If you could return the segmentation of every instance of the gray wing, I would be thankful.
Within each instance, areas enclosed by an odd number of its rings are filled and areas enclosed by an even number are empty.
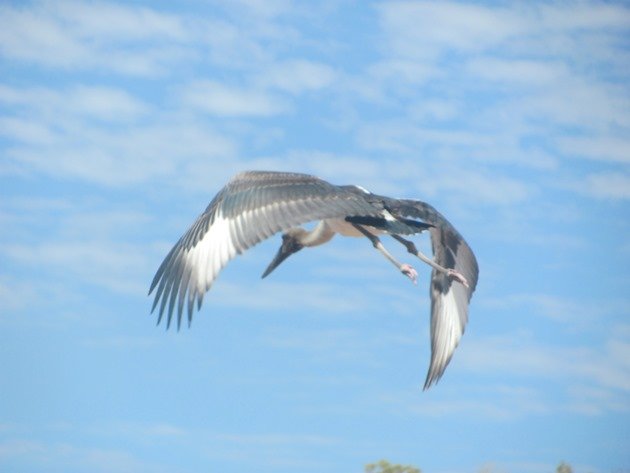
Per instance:
[[[149,294],[156,290],[152,311],[160,304],[158,325],[166,311],[168,329],[177,303],[177,322],[180,327],[184,306],[187,302],[188,324],[192,319],[193,307],[200,309],[204,294],[208,291],[222,269],[235,256],[276,233],[315,220],[330,218],[343,218],[354,215],[378,215],[378,210],[359,195],[312,176],[303,174],[256,171],[247,171],[239,174],[232,178],[174,246],[165,258],[152,281]]]
[[[435,261],[442,266],[454,269],[463,275],[467,280],[469,284],[468,288],[462,284],[452,280],[445,274],[433,269],[432,273],[430,293],[431,297],[431,361],[424,387],[426,389],[439,380],[451,359],[454,352],[464,332],[468,319],[468,309],[470,300],[477,284],[479,271],[476,259],[471,249],[463,239],[446,228],[436,228],[430,229],[433,252]]]
[[[448,220],[430,205],[420,201],[391,199],[388,204],[393,211],[402,215],[420,219],[434,226],[429,229],[435,262],[444,267],[458,271],[466,278],[469,284],[468,288],[458,282],[453,281],[445,274],[433,269],[430,288],[431,306],[431,360],[424,386],[425,390],[441,378],[464,332],[468,319],[468,306],[478,281],[479,270],[475,255],[464,239]]]

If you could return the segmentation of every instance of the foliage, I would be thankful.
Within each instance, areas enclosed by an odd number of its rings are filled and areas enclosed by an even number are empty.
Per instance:
[[[571,466],[563,461],[557,466],[556,471],[556,473],[573,473],[573,470]]]
[[[365,466],[365,473],[421,473],[421,470],[412,466],[408,465],[404,465],[392,464],[386,460],[381,460],[376,463],[372,463]]]

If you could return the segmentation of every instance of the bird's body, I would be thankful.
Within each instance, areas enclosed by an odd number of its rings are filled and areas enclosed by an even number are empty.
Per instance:
[[[434,208],[421,201],[391,198],[373,194],[358,186],[337,186],[310,175],[262,171],[249,171],[238,174],[230,180],[167,255],[157,272],[151,285],[150,293],[156,290],[153,310],[160,304],[158,323],[166,312],[168,328],[175,311],[179,327],[186,306],[189,324],[192,319],[194,304],[199,310],[204,296],[229,260],[277,232],[283,231],[283,245],[262,276],[267,276],[289,256],[305,247],[317,246],[327,242],[336,234],[355,237],[367,237],[377,249],[403,273],[415,282],[417,274],[411,266],[399,263],[381,244],[378,235],[387,234],[404,244],[410,252],[433,267],[431,283],[431,363],[425,384],[425,389],[440,378],[462,335],[468,316],[468,304],[477,283],[478,269],[474,255],[457,230]],[[417,251],[414,244],[402,237],[426,231],[430,231],[434,256],[433,261]],[[316,220],[317,224],[310,232],[299,226]]]

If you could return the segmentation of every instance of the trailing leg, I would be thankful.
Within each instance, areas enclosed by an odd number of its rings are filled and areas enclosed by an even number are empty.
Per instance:
[[[452,279],[458,281],[466,287],[470,287],[465,277],[459,272],[454,269],[441,266],[418,250],[413,242],[394,234],[390,235],[405,246],[408,252],[414,255],[424,262],[438,271],[442,272]]]
[[[361,225],[352,223],[352,225],[372,242],[373,246],[380,252],[405,275],[411,279],[414,284],[417,284],[417,272],[411,265],[404,263],[400,263],[384,246],[378,237],[372,234]]]

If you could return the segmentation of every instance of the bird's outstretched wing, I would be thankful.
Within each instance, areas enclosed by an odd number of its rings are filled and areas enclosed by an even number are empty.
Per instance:
[[[379,211],[359,195],[310,175],[291,173],[248,171],[239,174],[232,178],[174,246],[165,258],[152,281],[149,294],[156,290],[152,311],[159,305],[158,325],[166,311],[168,328],[177,304],[177,323],[180,327],[185,303],[187,303],[187,317],[190,324],[195,303],[200,309],[204,294],[208,291],[222,269],[235,256],[276,233],[315,220],[330,218],[344,218],[349,215],[377,216]]]
[[[479,271],[476,259],[471,249],[461,237],[446,227],[430,229],[434,258],[437,263],[449,269],[454,269],[465,277],[468,282],[468,288],[433,268],[430,291],[431,299],[431,361],[424,387],[426,389],[439,380],[447,366],[464,332],[468,319],[468,308],[470,300],[477,284]]]
[[[474,254],[464,239],[448,220],[429,204],[420,201],[388,199],[387,205],[396,213],[408,217],[417,218],[434,226],[430,230],[434,261],[441,266],[455,270],[463,275],[468,283],[468,287],[450,278],[445,274],[433,268],[430,287],[431,307],[431,360],[424,386],[425,390],[441,378],[464,332],[468,317],[468,305],[477,284],[479,272],[478,265]]]

